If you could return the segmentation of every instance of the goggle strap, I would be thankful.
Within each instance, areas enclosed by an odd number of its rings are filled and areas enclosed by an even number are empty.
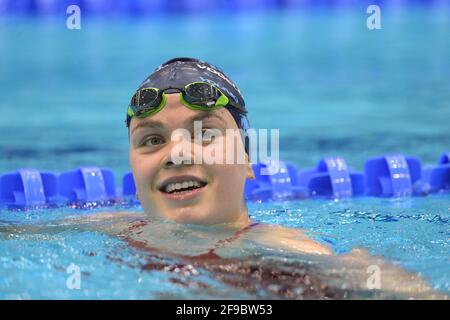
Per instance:
[[[223,94],[221,93],[220,97],[216,100],[215,106],[218,107],[224,107],[229,103],[229,99]]]
[[[129,117],[133,117],[135,113],[134,112],[131,106],[128,106],[127,114]]]

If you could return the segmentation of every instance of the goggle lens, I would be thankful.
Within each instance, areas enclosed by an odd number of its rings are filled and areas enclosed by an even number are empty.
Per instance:
[[[144,89],[139,92],[139,101],[138,105],[140,106],[153,105],[157,99],[158,97],[158,92],[157,90],[152,88],[147,88],[149,89]]]
[[[222,94],[214,87],[206,83],[194,83],[186,86],[185,88],[186,94],[189,98],[198,103],[206,103],[211,102],[213,106],[215,102],[220,96]]]
[[[158,90],[154,88],[146,88],[137,92],[132,98],[131,105],[136,116],[139,117],[158,108],[159,107],[158,96]]]

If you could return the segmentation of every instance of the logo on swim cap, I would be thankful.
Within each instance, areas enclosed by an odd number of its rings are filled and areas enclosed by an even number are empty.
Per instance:
[[[224,75],[224,73],[220,71],[220,69],[214,67],[207,63],[203,65],[199,63],[197,63],[197,67],[198,67],[201,69],[205,69],[210,72],[218,76],[224,80],[236,90],[240,95],[241,93],[240,91],[236,86],[228,77]]]

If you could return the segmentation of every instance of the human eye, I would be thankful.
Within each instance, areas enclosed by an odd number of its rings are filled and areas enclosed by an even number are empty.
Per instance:
[[[141,143],[140,146],[157,146],[162,144],[166,141],[163,138],[157,135],[152,135],[144,138]]]
[[[205,134],[211,128],[208,128],[203,126],[200,128],[195,128],[191,133],[191,138],[194,140],[199,138],[203,138]]]
[[[201,128],[201,134],[204,135],[205,133],[208,134],[220,132],[223,132],[225,129],[223,125],[218,121],[214,121],[210,120],[208,121],[204,121]]]
[[[205,134],[208,134],[212,132],[213,129],[214,131],[214,128],[212,128],[204,127],[203,129],[202,127],[201,133],[203,137]]]
[[[217,128],[203,128],[202,131],[202,140],[203,144],[209,144],[214,143],[219,141],[218,139],[224,136],[224,134],[222,130]]]

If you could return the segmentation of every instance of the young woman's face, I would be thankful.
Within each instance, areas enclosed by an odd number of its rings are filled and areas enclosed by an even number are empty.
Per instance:
[[[208,164],[195,164],[194,159],[201,160],[205,147],[223,143],[212,155],[219,159],[226,159],[227,152],[231,152],[231,148],[224,144],[225,137],[214,138],[212,142],[200,144],[194,140],[194,121],[201,121],[203,131],[210,129],[218,129],[224,134],[226,129],[237,129],[237,125],[229,112],[223,108],[211,111],[190,110],[179,102],[179,94],[169,94],[165,107],[159,112],[154,115],[141,119],[134,117],[130,124],[130,165],[132,169],[139,199],[145,211],[149,214],[155,214],[161,217],[182,223],[205,224],[214,224],[234,222],[248,219],[244,196],[244,186],[246,178],[252,174],[250,164],[223,164],[227,162]],[[180,147],[180,140],[189,151],[190,164],[176,162],[172,155],[172,150]],[[180,128],[185,129],[190,133],[192,139],[186,139],[171,141],[172,132]],[[241,139],[236,139],[234,151],[236,155],[236,148],[244,148]]]

